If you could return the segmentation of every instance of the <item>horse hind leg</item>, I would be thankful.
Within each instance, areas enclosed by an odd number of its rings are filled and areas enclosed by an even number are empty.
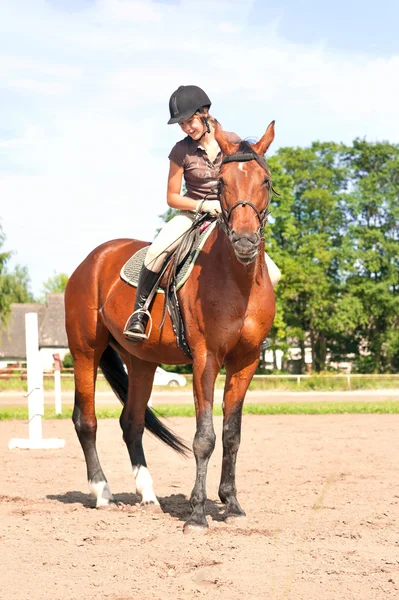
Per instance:
[[[145,413],[151,393],[156,364],[145,361],[131,355],[126,360],[129,378],[128,393],[127,401],[121,414],[120,423],[123,433],[123,437],[129,453],[135,479],[137,492],[141,497],[141,505],[160,505],[153,489],[153,481],[146,463],[142,441],[145,424]]]
[[[95,413],[95,385],[98,365],[101,357],[101,351],[94,351],[77,352],[73,353],[75,380],[75,402],[72,419],[86,460],[88,483],[91,494],[96,498],[96,508],[104,507],[115,504],[114,499],[98,458],[96,443],[97,421]]]

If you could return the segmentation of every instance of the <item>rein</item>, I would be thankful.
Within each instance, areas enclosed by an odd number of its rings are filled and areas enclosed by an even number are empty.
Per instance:
[[[226,234],[229,235],[233,233],[230,223],[231,214],[236,208],[240,206],[244,207],[248,205],[254,210],[259,221],[259,227],[256,233],[260,238],[264,237],[264,231],[267,220],[270,213],[268,207],[270,200],[270,192],[279,195],[271,184],[271,181],[268,181],[268,199],[265,208],[261,211],[249,200],[240,200],[227,210],[223,205],[221,199],[223,182],[219,178],[217,196],[220,203],[223,220],[222,226]],[[224,157],[220,166],[232,162],[245,162],[254,160],[269,174],[269,170],[265,159],[252,150],[251,146],[246,142],[241,142],[239,150],[235,153]]]

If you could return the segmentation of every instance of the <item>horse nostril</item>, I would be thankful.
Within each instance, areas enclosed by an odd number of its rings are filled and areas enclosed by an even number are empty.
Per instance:
[[[257,245],[259,241],[259,237],[257,233],[252,234],[248,234],[238,235],[234,232],[233,231],[231,238],[232,242],[235,244],[239,243],[243,245]]]
[[[248,236],[250,241],[254,244],[257,244],[259,241],[259,237],[257,233],[256,232]]]

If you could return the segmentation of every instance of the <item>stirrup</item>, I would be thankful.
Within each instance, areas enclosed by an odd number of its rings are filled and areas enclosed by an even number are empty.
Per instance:
[[[153,324],[151,315],[149,311],[143,308],[139,308],[130,315],[127,320],[124,327],[123,333],[126,337],[133,340],[136,339],[141,339],[145,340],[150,338],[151,333]],[[144,333],[142,334],[138,333],[134,333],[126,329],[128,322],[136,313],[142,313],[148,316],[149,319],[150,327],[148,334]],[[146,327],[147,329],[147,324]]]

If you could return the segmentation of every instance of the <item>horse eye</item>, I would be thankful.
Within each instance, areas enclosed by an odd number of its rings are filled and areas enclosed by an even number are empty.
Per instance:
[[[270,186],[271,184],[269,179],[265,179],[264,184],[268,187],[266,188],[270,189]]]

